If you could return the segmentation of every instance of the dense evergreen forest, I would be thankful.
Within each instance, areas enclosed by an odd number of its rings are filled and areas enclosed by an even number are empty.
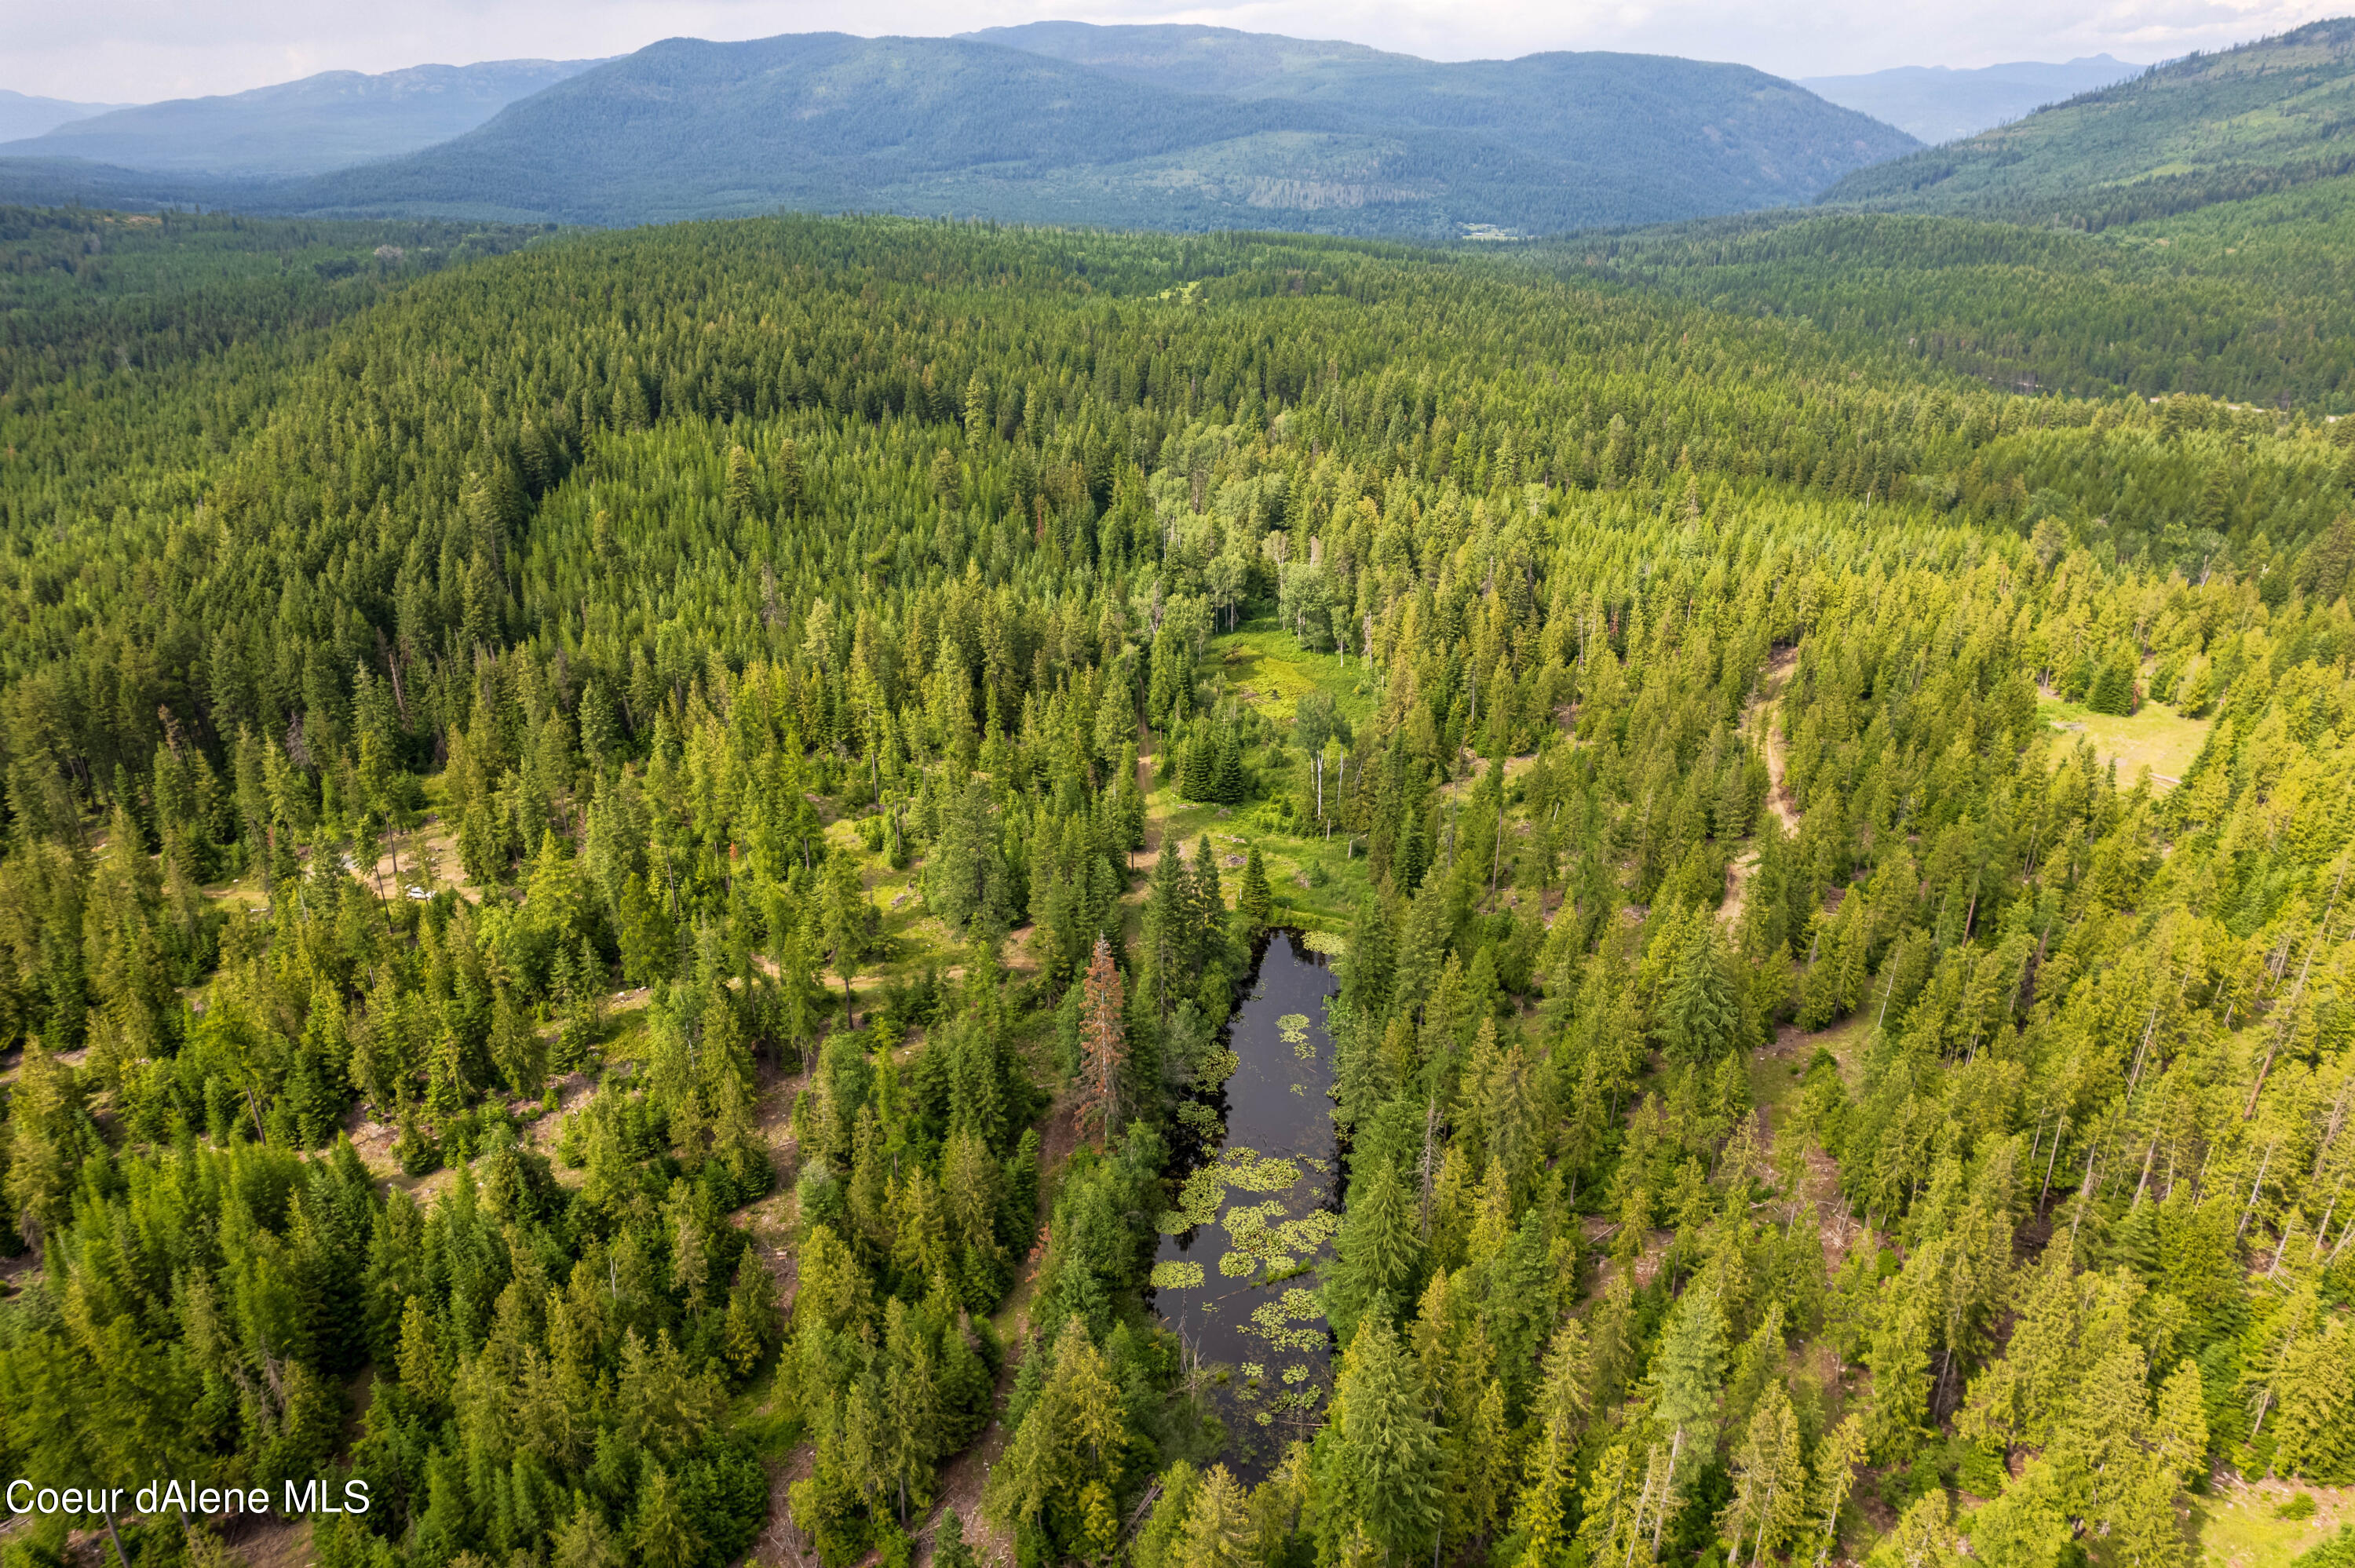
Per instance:
[[[2192,53],[1963,140],[1859,169],[1826,193],[1825,200],[1886,209],[1999,215],[2093,228],[2246,198],[2347,174],[2355,164],[2355,143],[2349,140],[2348,107],[2355,101],[2355,17],[2341,16],[2219,51]]]
[[[313,1562],[328,1568],[998,1563],[1179,1568],[2193,1563],[2225,1516],[2320,1540],[2355,1472],[2355,931],[2354,422],[2179,395],[2024,396],[1785,315],[1515,262],[1275,236],[1097,236],[885,220],[776,219],[602,234],[7,212],[0,268],[0,1474],[60,1489],[180,1478],[210,1499],[10,1520],[0,1563]],[[1347,1174],[1331,1246],[1245,1200],[1297,1177],[1275,1158],[1194,1166],[1235,1057],[1226,1026],[1278,926],[1339,970],[1323,1017]],[[1245,1463],[1211,1390],[1257,1396],[1292,1372],[1203,1363],[1154,1308],[1161,1233],[1202,1236],[1281,1346],[1333,1350],[1332,1387],[1262,1409],[1277,1457]],[[218,1493],[319,1482],[368,1510],[254,1520]]]
[[[1521,259],[1565,276],[1662,289],[1726,312],[1779,316],[1827,333],[1858,363],[1908,376],[1924,369],[1974,377],[2008,390],[2089,396],[2193,394],[2273,408],[2355,413],[2355,316],[2350,316],[2349,233],[2355,177],[2342,176],[2189,214],[2115,225],[2095,234],[1990,221],[1907,216],[1797,212],[1547,243],[1522,250]]]

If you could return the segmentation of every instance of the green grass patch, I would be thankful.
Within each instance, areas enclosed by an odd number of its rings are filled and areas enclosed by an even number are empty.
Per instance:
[[[1749,1081],[1753,1106],[1767,1116],[1767,1124],[1778,1141],[1797,1114],[1804,1091],[1803,1076],[1812,1050],[1808,1050],[1780,1056],[1754,1052],[1750,1062]]]
[[[1854,1089],[1856,1059],[1873,1029],[1879,1009],[1879,998],[1875,994],[1856,1013],[1814,1033],[1800,1034],[1797,1059],[1802,1074],[1817,1048],[1828,1050],[1841,1065],[1844,1080]]]
[[[2191,1497],[2191,1527],[2202,1568],[2287,1568],[2300,1554],[2335,1535],[2342,1520],[2355,1516],[2355,1489],[2231,1486],[2210,1495]],[[2318,1506],[2311,1514],[2298,1518],[2282,1518],[2279,1507],[2300,1490],[2312,1494]]]
[[[2083,735],[2104,762],[2116,762],[2121,784],[2130,785],[2142,768],[2147,767],[2162,789],[2182,779],[2204,745],[2212,720],[2189,718],[2166,705],[2147,702],[2138,713],[2125,717],[2096,713],[2077,705],[2049,698],[2039,703],[2039,716],[2070,736]]]
[[[1259,840],[1271,887],[1276,923],[1348,935],[1352,928],[1357,906],[1371,885],[1368,861],[1361,847],[1351,853],[1347,836],[1337,832],[1330,841],[1268,833]]]
[[[1372,716],[1379,703],[1371,671],[1359,657],[1344,662],[1337,654],[1307,652],[1269,617],[1244,622],[1239,630],[1210,639],[1201,673],[1222,681],[1228,695],[1249,691],[1254,706],[1272,721],[1286,726],[1292,722],[1298,701],[1316,689],[1330,693],[1343,715],[1356,727]]]
[[[645,1010],[634,1006],[628,1012],[609,1015],[597,1044],[603,1060],[608,1065],[639,1063],[646,1057],[648,1045]]]
[[[1158,780],[1146,800],[1151,842],[1157,844],[1172,834],[1190,861],[1202,836],[1208,834],[1219,863],[1228,906],[1232,908],[1241,887],[1242,866],[1228,863],[1232,857],[1246,857],[1254,843],[1260,848],[1271,892],[1273,923],[1348,934],[1360,896],[1371,886],[1364,847],[1338,830],[1329,839],[1263,831],[1256,821],[1257,800],[1229,807],[1180,800],[1173,783]]]

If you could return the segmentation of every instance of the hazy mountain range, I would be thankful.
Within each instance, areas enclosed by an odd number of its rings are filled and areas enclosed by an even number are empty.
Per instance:
[[[85,113],[101,106],[0,99],[0,111],[76,116],[0,147],[0,201],[139,207],[190,202],[273,214],[415,215],[615,225],[794,209],[883,211],[1112,227],[1276,228],[1418,238],[1533,234],[1658,223],[1813,204],[2109,221],[2355,169],[2355,20],[2340,19],[2229,51],[2141,70],[2109,57],[1966,71],[1912,69],[1796,84],[1741,66],[1618,53],[1549,52],[1509,60],[1439,63],[1355,45],[1192,26],[1108,26],[1054,21],[938,39],[806,33],[732,44],[674,38],[606,62],[523,61],[315,77],[250,92]],[[1929,149],[1893,120],[1932,137],[1968,132]]]
[[[69,158],[150,171],[264,177],[316,174],[421,149],[474,130],[507,105],[593,66],[595,61],[506,60],[465,66],[427,65],[376,75],[337,70],[231,95],[177,100],[62,118],[43,132],[0,144],[0,157]]]
[[[1954,141],[2023,117],[2041,107],[2124,80],[2145,69],[2105,54],[2060,63],[2018,62],[1966,69],[1939,67],[1902,67],[1859,75],[1800,78],[1798,82],[1826,100],[1890,123],[1933,145]]]
[[[1891,210],[1951,212],[2052,219],[2089,227],[2171,212],[2355,171],[2355,17],[2313,24],[2231,50],[2185,57],[2014,122],[1851,174],[1825,194],[1825,201]]]
[[[80,103],[0,90],[0,143],[37,136],[69,122],[103,113],[121,106],[112,104]]]
[[[422,214],[615,224],[800,208],[878,210],[1129,227],[1269,228],[1429,237],[1661,221],[1806,201],[1849,171],[1914,148],[1905,133],[1749,67],[1622,54],[1560,53],[1448,65],[1365,48],[1199,26],[1106,27],[1050,24],[952,39],[799,34],[735,44],[672,39],[594,67],[541,62],[331,79],[98,116],[1,149],[0,196],[107,203],[193,201],[281,213]]]

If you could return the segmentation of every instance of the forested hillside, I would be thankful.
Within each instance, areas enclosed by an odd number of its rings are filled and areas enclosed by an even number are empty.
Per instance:
[[[1408,61],[1412,58],[1343,41],[1302,39],[1224,27],[1181,24],[1104,26],[1069,21],[1045,21],[1016,26],[984,28],[960,37],[1071,61],[1125,79],[1188,92],[1255,93],[1283,87],[1284,79],[1297,75],[1318,76],[1333,65]]]
[[[1194,230],[1243,226],[1445,239],[1477,227],[1531,233],[1611,223],[1655,222],[1806,201],[1847,172],[1915,146],[1905,134],[1747,67],[1661,57],[1559,53],[1456,64],[1222,30],[1063,27],[991,37],[865,37],[815,32],[735,43],[672,38],[587,70],[541,61],[478,68],[443,87],[442,122],[522,69],[568,80],[428,139],[419,96],[376,101],[394,79],[312,79],[254,94],[127,111],[9,146],[0,161],[0,200],[122,206],[176,202],[265,213],[626,224],[798,210],[886,212]],[[1197,40],[1221,46],[1215,58],[1188,52]]]
[[[1095,236],[890,220],[777,219],[545,238],[178,220],[142,231],[94,214],[10,215],[0,281],[1,1083],[0,1471],[43,1484],[364,1485],[368,1511],[259,1522],[207,1507],[13,1519],[0,1563],[50,1565],[118,1534],[127,1561],[348,1564],[1123,1563],[1143,1568],[1810,1563],[2171,1565],[2325,1542],[2355,1479],[2351,793],[2355,423],[2184,396],[2020,397],[1808,324],[1508,262],[1300,238]],[[1270,935],[1336,963],[1339,989],[1279,1036],[1341,1139],[1332,1171],[1228,1145]],[[1213,1275],[1268,1354],[1208,1361],[1163,1308]],[[1156,1265],[1165,1233],[1215,1266]]]
[[[1885,209],[2007,216],[2094,228],[2177,213],[2344,175],[2355,168],[2355,136],[2350,136],[2350,106],[2355,104],[2355,17],[2339,17],[2218,53],[2190,56],[1968,139],[1860,170],[1825,193],[1821,200]]]
[[[2105,54],[2059,62],[2016,62],[1973,69],[1902,67],[1854,75],[1801,78],[1798,84],[1828,100],[1902,128],[1929,145],[1944,144],[2021,117],[2043,107],[2127,79],[2141,69]]]
[[[2268,408],[2355,413],[2355,278],[2345,237],[2355,219],[2355,176],[2341,175],[2288,190],[2083,234],[2059,228],[1962,217],[1790,212],[1622,234],[1582,236],[1518,251],[1529,262],[1565,277],[1615,280],[1738,313],[1774,315],[1827,334],[1848,356],[1905,376],[1923,369],[1968,376],[2004,390],[2089,396],[2196,394]]]
[[[1913,149],[1913,137],[1865,114],[1838,109],[1796,85],[1744,67],[1694,59],[1602,51],[1548,51],[1511,59],[1440,63],[1363,48],[1197,26],[1104,26],[1062,22],[986,29],[969,37],[1073,62],[1135,82],[1311,108],[1372,137],[1416,127],[1401,150],[1467,198],[1477,189],[1489,217],[1459,199],[1457,218],[1534,233],[1652,220],[1645,214],[1668,210],[1695,216],[1806,201],[1844,174]],[[1538,164],[1552,164],[1568,190],[1507,197],[1497,176],[1463,165],[1495,162],[1474,152],[1484,142]],[[1413,233],[1398,221],[1359,232]],[[1287,226],[1326,229],[1333,224],[1286,218]],[[1253,197],[1253,207],[1290,205]]]
[[[262,176],[312,174],[413,151],[474,129],[506,105],[584,69],[591,61],[493,60],[465,66],[423,65],[373,75],[333,70],[240,93],[161,101],[77,116],[23,140],[0,141],[0,157],[79,159],[140,169]]]

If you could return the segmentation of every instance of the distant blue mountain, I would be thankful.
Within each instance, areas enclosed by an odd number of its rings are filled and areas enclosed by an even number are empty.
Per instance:
[[[413,152],[474,130],[511,103],[587,69],[595,61],[510,60],[465,66],[426,65],[375,75],[336,70],[232,95],[170,101],[84,115],[61,115],[38,131],[20,130],[0,150],[0,158],[74,159],[155,173],[261,177],[310,175]]]
[[[39,136],[68,122],[101,114],[123,106],[112,104],[76,102],[0,90],[0,142]]]
[[[1868,114],[1933,145],[1957,140],[2022,117],[2044,106],[2122,81],[2145,69],[2105,54],[2058,63],[2019,62],[1973,69],[1902,67],[1866,74],[1798,79],[1801,84],[1829,101]]]
[[[672,39],[563,80],[444,144],[272,192],[274,209],[352,214],[426,214],[613,224],[795,208],[879,210],[1124,227],[1267,228],[1441,238],[1476,229],[1527,233],[1667,220],[1806,200],[1850,170],[1915,148],[1913,138],[1750,68],[1637,55],[1555,52],[1507,61],[1440,64],[1360,48],[1193,27],[1097,27],[1059,24],[955,39],[794,35],[739,44]]]

